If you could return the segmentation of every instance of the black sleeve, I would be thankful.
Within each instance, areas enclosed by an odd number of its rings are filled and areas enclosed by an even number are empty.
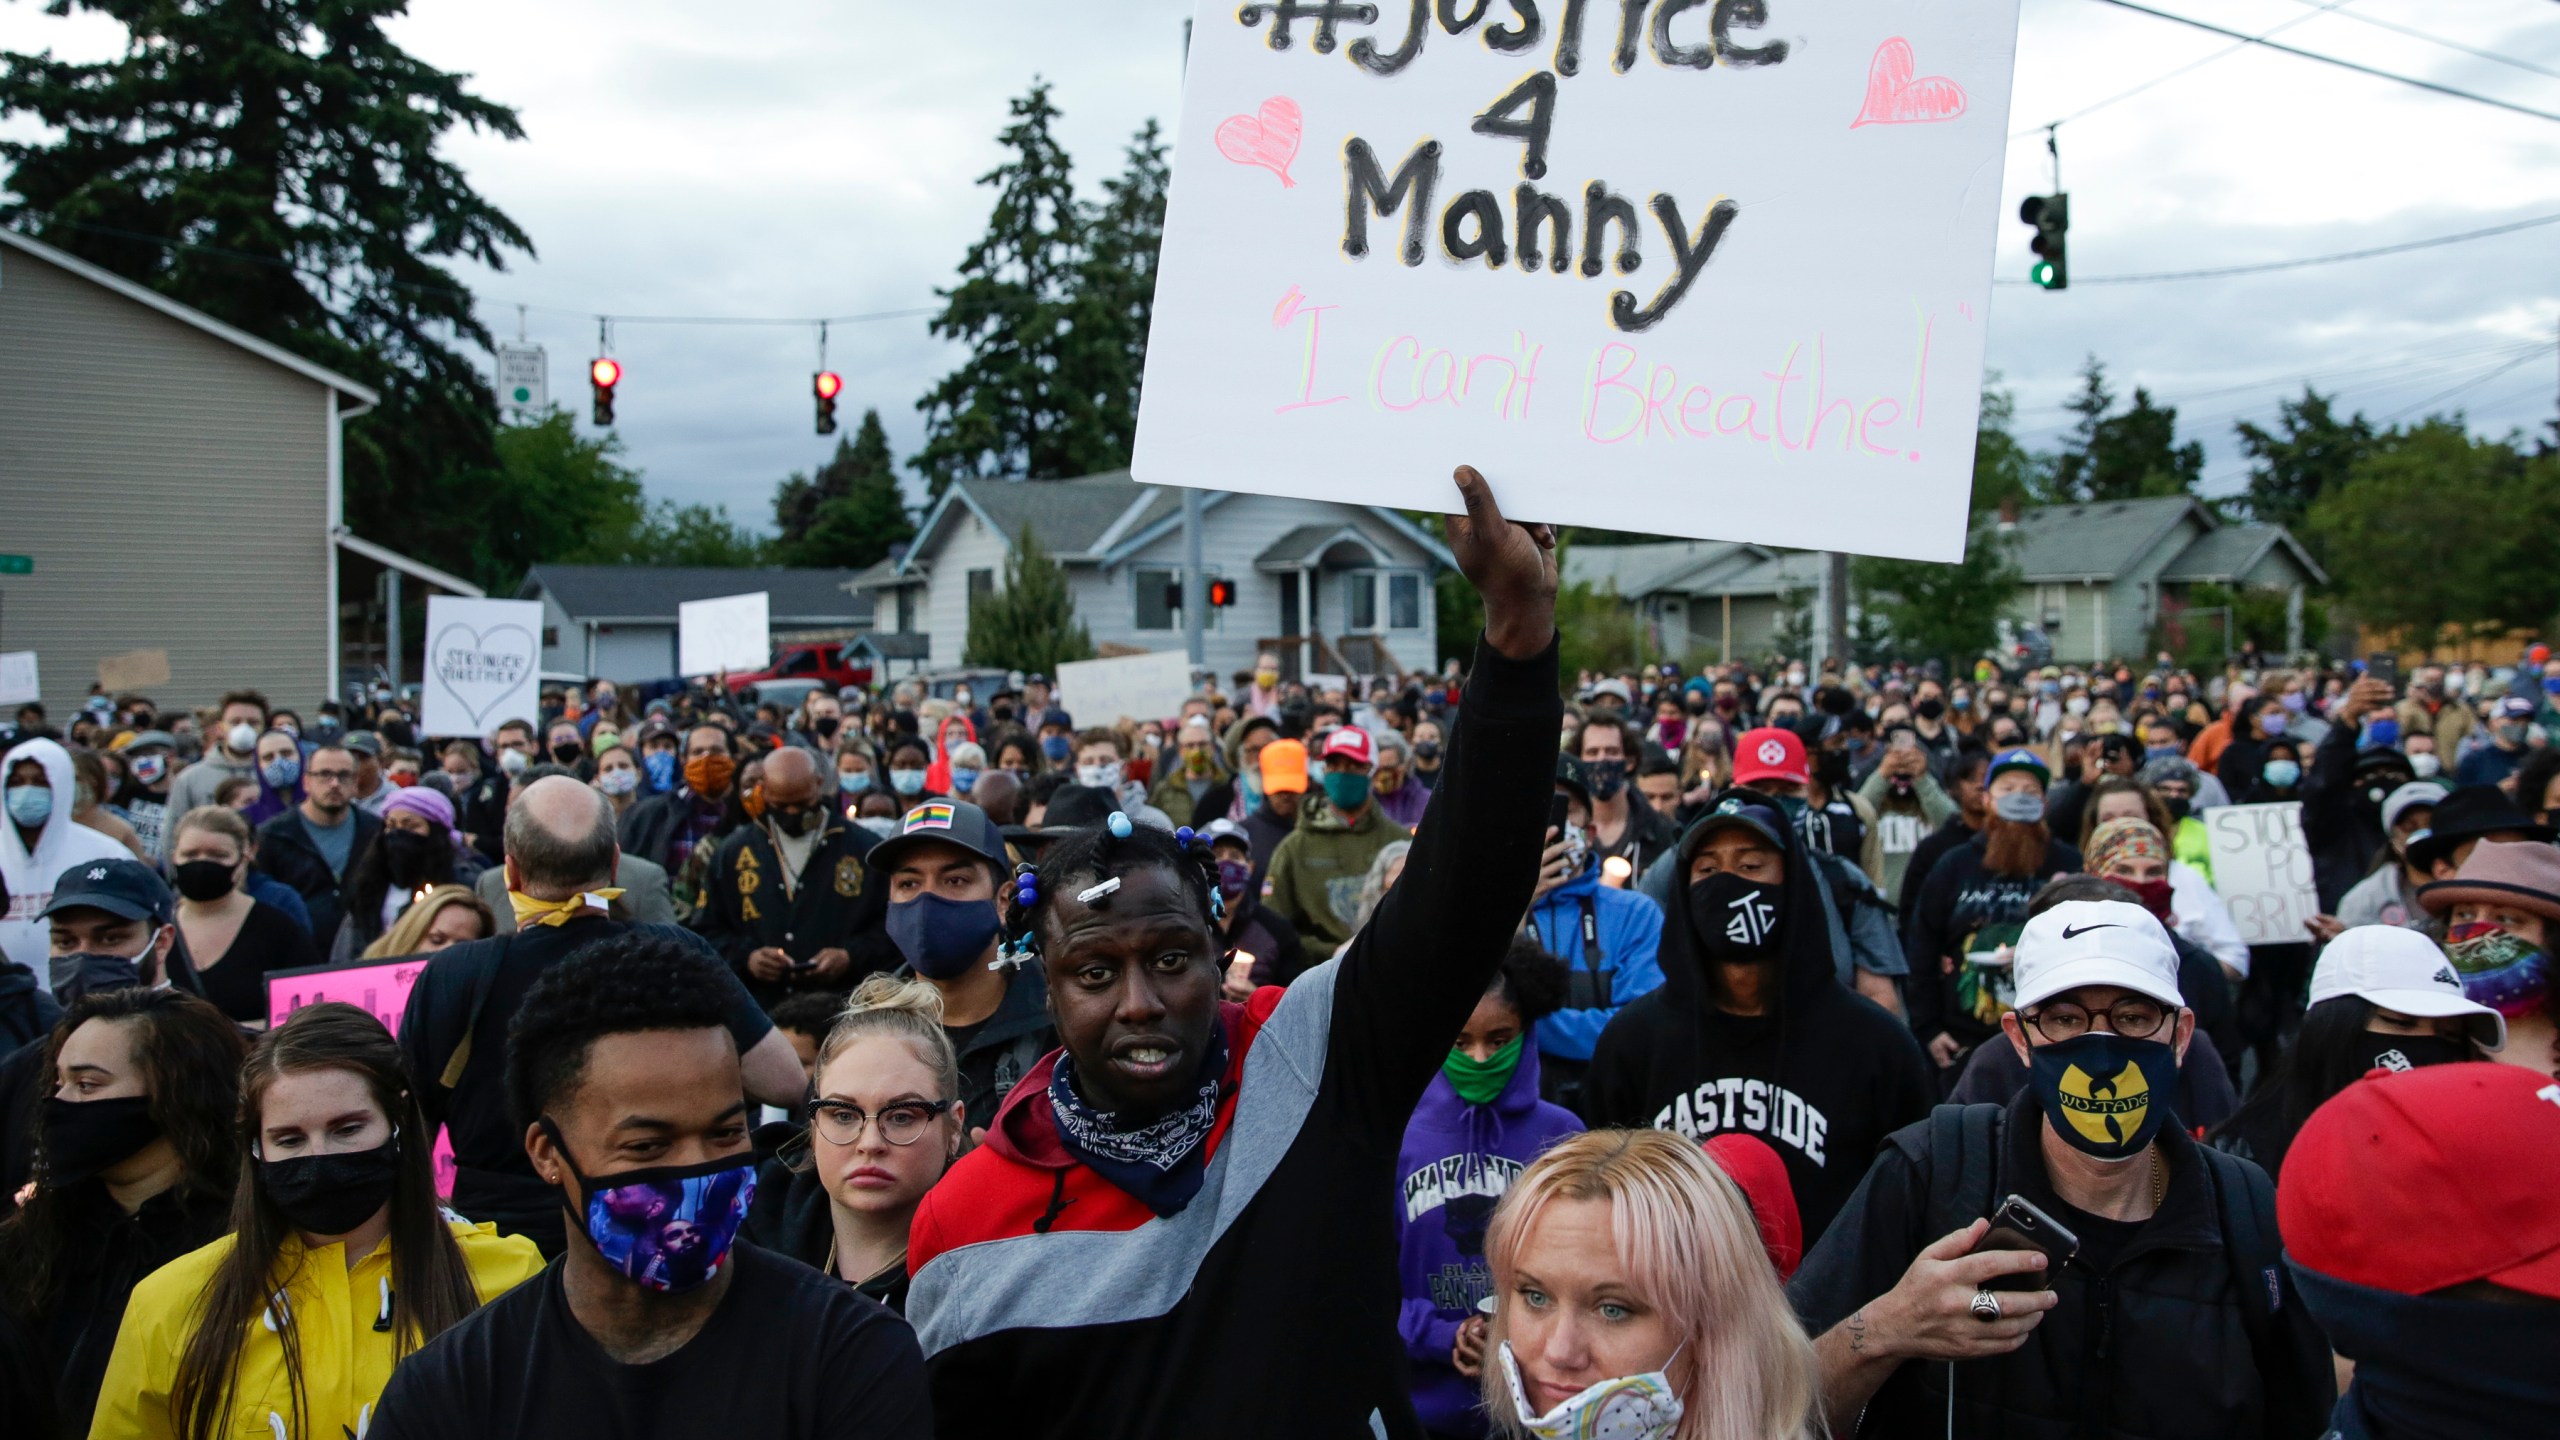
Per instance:
[[[2360,735],[2359,725],[2333,723],[2314,753],[2301,787],[2302,819],[2306,842],[2316,850],[2342,834],[2350,822],[2356,742]]]
[[[1530,660],[1509,660],[1480,639],[1447,747],[1442,780],[1398,883],[1344,954],[1332,1002],[1330,1062],[1324,1084],[1337,1095],[1358,1141],[1394,1154],[1418,1100],[1496,970],[1529,904],[1541,853],[1561,709],[1556,642]]]
[[[456,976],[469,973],[469,961],[480,954],[479,944],[454,947],[431,961],[408,995],[396,1041],[430,1133],[444,1125],[449,1116],[450,1093],[440,1081],[457,1043],[463,1018],[459,1006],[467,1003],[468,985],[456,984]]]
[[[1649,1123],[1644,1116],[1632,1113],[1642,1103],[1630,1051],[1641,1048],[1643,1038],[1633,1033],[1639,1021],[1629,1020],[1641,1000],[1621,1008],[1602,1028],[1585,1071],[1580,1091],[1580,1117],[1588,1128],[1636,1128]]]
[[[885,929],[888,888],[886,879],[873,873],[867,865],[867,854],[879,842],[865,830],[858,837],[871,843],[859,844],[852,852],[863,868],[863,890],[852,902],[842,943],[851,960],[849,979],[855,983],[869,974],[893,971],[903,963],[903,956]]]
[[[1787,1288],[1788,1297],[1808,1334],[1818,1337],[1897,1284],[1924,1243],[1913,1238],[1925,1204],[1926,1186],[1896,1146],[1888,1144],[1820,1239],[1809,1252]]]
[[[872,1307],[877,1312],[841,1329],[822,1371],[805,1377],[810,1389],[800,1413],[826,1416],[814,1433],[831,1436],[860,1436],[869,1440],[932,1440],[933,1426],[922,1355],[914,1331],[903,1318],[883,1307]]]
[[[1945,1029],[1943,956],[1946,940],[1943,933],[1952,905],[1952,892],[1956,886],[1957,851],[1951,850],[1937,859],[1913,909],[1904,941],[1910,982],[1907,992],[1911,1030],[1926,1039]]]
[[[726,1024],[738,1051],[742,1056],[774,1029],[770,1019],[734,971],[721,964],[721,971],[731,995]],[[718,963],[722,958],[707,939],[689,929],[675,924],[652,924],[642,927],[653,933],[679,938],[705,958]]]
[[[754,928],[740,917],[736,880],[738,855],[745,842],[742,834],[734,834],[715,852],[705,880],[706,904],[695,920],[700,933],[710,942],[733,972],[744,974],[748,954],[758,947]]]

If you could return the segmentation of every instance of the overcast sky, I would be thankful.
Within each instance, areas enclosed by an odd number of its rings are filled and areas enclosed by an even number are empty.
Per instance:
[[[522,302],[530,338],[549,347],[552,394],[582,412],[597,315],[843,316],[929,307],[985,221],[989,191],[970,183],[994,164],[1008,100],[1045,75],[1087,193],[1118,168],[1125,139],[1151,115],[1171,126],[1178,111],[1183,0],[897,6],[849,0],[416,0],[393,33],[425,61],[472,75],[476,93],[519,109],[525,141],[457,136],[449,153],[535,240],[540,257],[470,275],[493,331],[512,337]],[[2378,420],[2461,406],[2484,432],[2542,425],[2560,388],[2560,225],[2427,251],[2276,274],[2179,283],[2097,286],[2093,278],[2322,255],[2560,213],[2560,125],[2250,47],[2062,125],[2063,179],[2072,196],[2071,291],[2054,295],[2013,283],[1996,289],[1989,350],[2033,443],[2054,441],[2083,355],[2098,353],[2126,396],[2137,383],[2180,410],[2181,437],[2206,443],[2208,491],[2237,490],[2246,472],[2230,431],[2310,381]],[[620,435],[655,495],[727,504],[739,518],[769,526],[773,482],[832,449],[811,431],[812,327],[617,326]],[[2255,34],[2295,19],[2283,42],[2560,114],[2560,4],[2531,0],[2164,0],[2157,5]],[[2050,187],[2041,127],[2230,46],[2228,40],[2092,0],[2024,0],[2004,205]],[[921,441],[916,399],[956,358],[916,317],[832,326],[827,358],[847,378],[846,425],[877,406],[902,457]],[[52,19],[33,3],[0,4],[0,47],[86,57],[108,53],[121,32],[94,17]],[[1997,273],[2021,281],[2029,264],[2026,227],[2003,221]],[[2466,55],[2352,17],[2406,26],[2551,73]]]

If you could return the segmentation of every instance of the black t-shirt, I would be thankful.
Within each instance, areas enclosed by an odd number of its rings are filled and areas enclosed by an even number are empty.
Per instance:
[[[2095,1215],[2058,1198],[2054,1202],[2053,1217],[2073,1232],[2079,1243],[2073,1260],[2095,1274],[2106,1274],[2112,1271],[2117,1258],[2140,1235],[2145,1222],[2117,1220]]]
[[[325,958],[316,950],[312,937],[281,910],[262,901],[254,901],[229,948],[208,967],[208,957],[190,957],[203,995],[236,1022],[264,1024],[270,1016],[265,977],[269,972],[320,966]]]
[[[572,1315],[565,1295],[563,1261],[472,1314],[399,1364],[375,1411],[368,1440],[500,1440],[504,1437],[612,1436],[627,1440],[645,1437],[861,1440],[929,1440],[932,1430],[921,1355],[913,1330],[896,1313],[797,1262],[742,1242],[733,1249],[731,1287],[700,1332],[670,1356],[634,1366],[614,1360]]]

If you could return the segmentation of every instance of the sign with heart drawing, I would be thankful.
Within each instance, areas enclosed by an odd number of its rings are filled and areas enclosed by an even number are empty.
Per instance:
[[[429,598],[426,651],[420,712],[422,734],[433,737],[461,736],[484,737],[498,725],[510,719],[537,720],[543,606],[537,601],[495,600],[436,595]]]
[[[1375,0],[1203,0],[1194,17],[1132,469],[1139,481],[1447,511],[1454,465],[1476,464],[1514,519],[1943,561],[1964,553],[2019,0],[1916,6],[1894,0]]]

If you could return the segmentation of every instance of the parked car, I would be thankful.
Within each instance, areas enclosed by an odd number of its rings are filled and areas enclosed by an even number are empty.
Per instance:
[[[771,664],[763,670],[728,674],[727,685],[733,694],[764,683],[784,679],[806,680],[827,685],[830,689],[867,684],[871,678],[869,665],[855,666],[846,656],[846,646],[839,642],[803,642],[777,646]]]

